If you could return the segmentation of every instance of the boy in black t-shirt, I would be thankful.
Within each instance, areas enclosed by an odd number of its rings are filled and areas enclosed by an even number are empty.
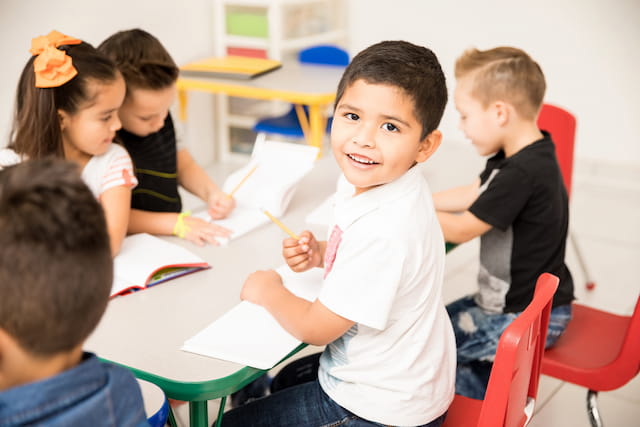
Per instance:
[[[235,207],[234,199],[225,194],[196,161],[185,147],[180,147],[173,120],[169,110],[176,96],[176,86],[179,70],[172,58],[159,40],[147,32],[139,29],[118,31],[102,42],[98,49],[116,63],[126,82],[127,91],[125,99],[118,113],[123,126],[116,136],[130,154],[134,164],[138,185],[133,191],[128,229],[129,234],[143,232],[160,235],[176,235],[200,245],[219,244],[218,239],[230,236],[229,230],[183,212],[179,190],[179,185],[206,203],[210,217],[215,220],[225,218]]]
[[[434,194],[434,201],[445,238],[448,242],[462,243],[480,236],[480,267],[477,293],[460,299],[447,306],[456,334],[458,366],[455,392],[476,399],[483,399],[497,345],[502,332],[532,300],[537,277],[545,271],[560,277],[560,285],[554,298],[546,346],[552,345],[563,331],[571,317],[571,302],[573,298],[573,284],[570,272],[564,262],[568,223],[568,199],[550,135],[538,128],[536,122],[545,92],[545,79],[540,67],[523,51],[508,46],[482,51],[470,48],[456,61],[455,105],[460,114],[460,127],[482,156],[491,155],[485,169],[473,183]]]

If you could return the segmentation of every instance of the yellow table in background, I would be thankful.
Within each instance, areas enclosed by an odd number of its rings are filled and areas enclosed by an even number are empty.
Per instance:
[[[309,113],[309,130],[308,141],[311,145],[321,148],[326,126],[326,118],[323,113],[334,102],[337,85],[344,71],[343,67],[301,64],[296,61],[285,61],[281,68],[252,79],[245,80],[217,77],[194,77],[186,75],[180,77],[177,82],[178,93],[180,108],[180,118],[185,121],[187,117],[188,91],[199,91],[225,95],[263,100],[280,100],[294,104],[307,106]]]

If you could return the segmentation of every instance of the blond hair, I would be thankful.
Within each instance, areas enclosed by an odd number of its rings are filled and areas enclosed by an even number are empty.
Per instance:
[[[474,48],[466,50],[457,60],[455,66],[455,77],[458,79],[469,76],[473,78],[471,95],[475,98],[486,108],[493,101],[501,100],[512,104],[520,116],[526,119],[535,120],[542,104],[546,88],[544,75],[539,65],[526,53],[519,49],[511,47],[498,47],[483,51]]]

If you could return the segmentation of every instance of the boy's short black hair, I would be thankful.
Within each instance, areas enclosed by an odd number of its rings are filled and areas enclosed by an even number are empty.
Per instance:
[[[109,239],[102,208],[82,179],[76,165],[60,159],[47,158],[27,161],[0,171],[0,327],[15,339],[23,350],[33,355],[44,357],[71,350],[83,342],[99,322],[109,298],[113,272]]]
[[[167,88],[177,81],[179,69],[168,52],[159,40],[149,33],[141,29],[132,29],[118,32],[109,37],[98,46],[98,50],[114,61],[123,75],[125,80],[128,92],[137,89],[159,90]]]
[[[383,41],[366,48],[355,56],[345,71],[338,85],[336,100],[336,106],[342,97],[346,89],[359,79],[371,84],[386,84],[400,88],[413,99],[415,106],[415,116],[422,125],[423,129],[420,139],[423,139],[439,126],[447,101],[447,96],[446,80],[437,57],[430,49],[404,41]]]

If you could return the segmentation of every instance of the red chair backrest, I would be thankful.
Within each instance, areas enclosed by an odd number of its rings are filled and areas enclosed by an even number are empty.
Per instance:
[[[509,325],[500,338],[481,411],[478,426],[489,427],[503,426],[508,427],[520,427],[525,425],[530,415],[525,410],[530,399],[535,399],[537,395],[541,361],[543,355],[553,296],[560,281],[557,277],[545,272],[538,278],[533,299],[527,308]]]
[[[563,178],[567,193],[570,197],[571,190],[576,126],[576,119],[573,114],[559,107],[549,104],[543,104],[537,122],[540,129],[548,131],[556,146],[556,154]]]

